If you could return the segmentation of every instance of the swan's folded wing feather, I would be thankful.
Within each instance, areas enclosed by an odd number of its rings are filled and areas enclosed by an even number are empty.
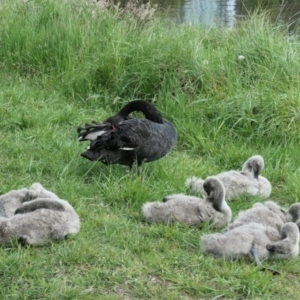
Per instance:
[[[93,121],[92,124],[85,124],[85,126],[83,127],[78,127],[77,131],[78,135],[78,140],[80,141],[91,140],[95,140],[96,138],[109,130],[111,130],[111,124],[107,123],[97,123]]]
[[[143,141],[150,138],[152,134],[148,127],[145,123],[140,120],[134,119],[136,120],[129,120],[125,122],[121,122],[114,130],[111,130],[98,137],[97,140],[92,143],[90,147],[91,150],[96,149],[109,149],[114,150],[123,149],[127,150],[130,149],[134,149],[144,142]]]

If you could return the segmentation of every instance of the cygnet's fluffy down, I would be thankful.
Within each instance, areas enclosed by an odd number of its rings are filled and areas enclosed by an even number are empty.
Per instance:
[[[284,223],[292,221],[291,216],[288,211],[279,206],[278,204],[270,200],[263,203],[255,203],[252,208],[245,210],[240,212],[232,223],[228,225],[228,231],[236,227],[252,222],[258,223],[264,225],[275,228],[278,232]]]
[[[168,223],[172,221],[176,221],[190,225],[196,225],[208,221],[215,227],[224,227],[230,222],[232,214],[230,207],[227,204],[225,198],[225,190],[221,181],[214,177],[208,177],[204,183],[204,188],[207,193],[207,197],[204,200],[196,197],[179,194],[168,196],[163,199],[164,202],[148,202],[143,205],[142,210],[143,214],[148,221],[156,223]]]
[[[260,175],[260,174],[264,167],[264,161],[263,157],[259,155],[256,155],[249,158],[244,164],[241,171],[235,171],[233,170],[221,173],[214,176],[223,182],[226,190],[226,200],[230,200],[244,194],[253,195],[257,195],[266,198],[270,196],[272,188],[270,182],[264,177]],[[199,193],[203,195],[204,192],[203,185],[204,180],[200,178],[194,176],[187,179],[185,183],[185,186],[195,192]]]
[[[5,194],[0,196],[0,216],[5,217],[9,217],[13,216],[15,211],[18,207],[22,206],[23,202],[28,201],[32,199],[30,193],[29,194],[29,189],[24,188],[17,190],[13,190]]]
[[[59,197],[50,191],[44,189],[42,185],[38,183],[34,183],[29,189],[23,188],[17,190],[13,190],[5,194],[0,196],[0,216],[9,217],[13,216],[17,208],[21,207],[25,202],[30,201],[34,199],[40,198],[44,198],[59,199]]]
[[[291,222],[288,222],[282,226],[280,234],[276,229],[257,223],[250,223],[237,227],[222,234],[218,233],[207,235],[203,235],[201,239],[201,249],[203,253],[212,255],[217,258],[233,259],[246,258],[254,259],[258,265],[261,265],[260,260],[269,258],[273,259],[275,258],[284,259],[296,257],[299,252],[299,230],[296,224]]]
[[[13,191],[3,195],[4,206],[0,198],[0,207],[4,207],[6,213],[15,210],[14,215],[6,217],[1,215],[0,220],[0,244],[5,244],[17,239],[23,244],[44,244],[53,240],[63,239],[69,234],[74,234],[79,232],[80,228],[80,220],[73,207],[67,201],[60,199],[53,193],[43,188],[41,184],[35,182],[29,190],[23,189]],[[10,208],[10,195],[13,195]],[[32,200],[29,198],[36,198]],[[18,207],[16,207],[19,201]]]

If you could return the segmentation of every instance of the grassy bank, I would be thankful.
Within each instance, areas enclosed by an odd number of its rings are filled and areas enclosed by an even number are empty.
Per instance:
[[[26,187],[37,181],[72,203],[81,218],[82,228],[79,234],[65,241],[41,247],[22,248],[15,244],[0,248],[0,299],[284,299],[298,299],[300,259],[292,261],[272,261],[263,263],[282,272],[279,276],[262,272],[250,262],[234,262],[218,261],[202,255],[199,246],[200,235],[214,231],[206,225],[199,229],[175,224],[166,226],[145,224],[141,214],[141,207],[144,202],[159,200],[169,194],[185,191],[184,180],[191,175],[204,177],[231,169],[239,169],[244,161],[253,154],[260,154],[265,158],[266,168],[263,173],[273,184],[272,197],[285,207],[299,200],[300,163],[299,148],[300,104],[299,96],[300,74],[299,41],[288,39],[285,28],[270,24],[266,16],[255,16],[229,31],[222,28],[205,29],[186,25],[178,26],[159,20],[141,23],[133,16],[118,17],[117,12],[101,10],[93,4],[82,1],[59,1],[49,0],[15,1],[2,0],[0,7],[0,123],[1,153],[0,192],[4,193],[15,188]],[[127,174],[127,168],[115,165],[109,167],[85,160],[79,155],[88,145],[77,142],[76,127],[94,119],[100,120],[114,113],[126,103],[135,98],[151,98],[164,116],[176,125],[179,139],[176,148],[165,158],[144,166],[143,178]],[[235,216],[240,209],[249,208],[258,198],[242,197],[230,203]]]

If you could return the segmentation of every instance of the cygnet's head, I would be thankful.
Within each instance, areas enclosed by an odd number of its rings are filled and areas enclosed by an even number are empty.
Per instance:
[[[292,218],[292,222],[297,222],[300,218],[300,203],[295,203],[293,204],[289,207],[288,212],[290,214]]]
[[[263,157],[259,155],[257,155],[250,157],[244,164],[241,171],[247,171],[253,174],[254,178],[258,179],[259,176],[264,167],[264,161]]]
[[[283,225],[281,229],[281,237],[282,239],[289,238],[295,240],[298,244],[299,240],[299,229],[296,223],[288,222]]]
[[[211,202],[213,203],[213,207],[217,210],[220,211],[225,201],[225,188],[222,182],[218,179],[216,177],[210,176],[211,177],[207,177],[203,184],[204,189],[207,194],[207,199]]]

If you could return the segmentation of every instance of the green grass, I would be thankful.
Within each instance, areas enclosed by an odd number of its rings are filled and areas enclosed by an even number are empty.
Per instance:
[[[273,184],[272,198],[286,207],[300,199],[300,166],[299,143],[300,113],[300,42],[296,39],[288,40],[285,26],[271,25],[266,15],[255,15],[232,30],[221,28],[207,29],[184,25],[178,26],[156,19],[141,26],[130,16],[118,19],[114,12],[99,12],[95,6],[81,1],[59,1],[49,0],[13,1],[3,0],[0,5],[0,111],[1,167],[0,194],[39,182],[72,204],[80,216],[82,225],[80,233],[63,241],[40,247],[22,248],[15,243],[0,247],[0,299],[227,299],[298,299],[300,258],[290,261],[265,261],[264,265],[281,271],[279,276],[260,271],[253,263],[246,261],[223,261],[203,256],[199,244],[201,234],[214,231],[207,225],[194,229],[180,224],[156,225],[147,224],[140,213],[143,202],[160,200],[168,194],[186,192],[184,185],[185,179],[192,175],[204,177],[231,169],[240,169],[244,161],[251,155],[260,154],[265,158],[266,167],[263,173]],[[88,144],[77,142],[76,128],[86,122],[102,119],[111,115],[135,97],[151,99],[166,118],[174,122],[178,131],[178,143],[172,152],[162,159],[144,166],[142,178],[128,172],[125,166],[109,166],[85,160],[79,155]],[[261,199],[255,197],[242,197],[230,203],[234,215]],[[239,60],[238,55],[243,55],[245,59]]]

